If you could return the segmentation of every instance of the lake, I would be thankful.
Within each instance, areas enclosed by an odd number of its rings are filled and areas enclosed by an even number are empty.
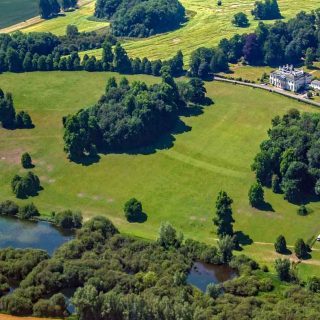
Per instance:
[[[212,283],[217,284],[221,283],[228,280],[235,278],[237,275],[233,269],[226,265],[218,265],[210,264],[198,261],[199,262],[195,262],[192,268],[189,273],[187,280],[187,283],[194,286],[198,288],[202,291],[205,292],[208,284]]]
[[[33,248],[45,250],[51,255],[60,246],[73,238],[74,232],[72,231],[61,230],[49,223],[41,221],[32,221],[22,220],[12,217],[4,216],[0,216],[0,248],[12,247],[15,248]]]

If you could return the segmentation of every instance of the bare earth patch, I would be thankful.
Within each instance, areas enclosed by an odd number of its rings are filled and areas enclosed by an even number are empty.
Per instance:
[[[10,164],[16,164],[14,165],[20,164],[21,160],[21,156],[23,152],[24,152],[22,148],[17,148],[17,149],[2,151],[0,151],[0,161],[3,161]]]

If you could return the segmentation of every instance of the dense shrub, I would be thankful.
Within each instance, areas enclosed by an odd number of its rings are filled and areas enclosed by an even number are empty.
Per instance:
[[[40,181],[37,175],[36,175],[32,172],[28,172],[25,176],[21,176],[17,175],[14,176],[11,182],[11,185],[13,193],[15,194],[17,198],[28,198],[29,196],[33,196],[37,195],[38,191],[41,190],[40,183]]]
[[[7,200],[1,203],[0,204],[0,214],[14,216],[18,213],[19,209],[19,206],[14,202],[10,200]]]
[[[289,259],[285,259],[277,258],[275,261],[275,268],[278,276],[281,281],[290,281],[290,261]]]
[[[142,209],[142,205],[141,202],[134,198],[132,198],[126,202],[124,208],[124,212],[126,217],[129,222],[140,221],[143,213]]]
[[[65,210],[54,215],[54,223],[58,226],[64,229],[66,229],[81,228],[83,219],[81,212],[77,211]]]
[[[49,258],[48,254],[44,251],[36,249],[19,249],[7,248],[5,249],[0,249],[0,273],[7,278],[19,282],[26,277],[31,270],[41,262]]]
[[[49,299],[41,299],[36,303],[33,306],[33,315],[39,317],[46,317],[63,318],[69,315],[69,313],[67,310],[67,306],[64,295],[60,293],[54,295]]]
[[[18,269],[30,262],[37,253],[31,250],[18,250],[10,249],[0,250],[0,273],[5,275],[20,274],[23,269],[27,275],[14,292],[1,298],[0,303],[1,311],[20,315],[31,315],[45,317],[60,317],[67,316],[65,299],[62,294],[55,293],[70,287],[78,287],[71,301],[76,308],[79,319],[115,319],[124,320],[129,318],[154,320],[161,319],[212,319],[217,318],[234,320],[257,319],[280,319],[295,312],[302,319],[308,319],[307,315],[319,313],[320,297],[312,292],[317,292],[317,279],[309,280],[308,290],[289,284],[278,287],[279,292],[273,293],[273,278],[255,271],[257,264],[243,255],[233,257],[232,262],[240,271],[240,277],[217,285],[209,285],[206,296],[186,283],[186,277],[198,253],[207,252],[208,246],[189,240],[178,248],[173,245],[165,248],[158,243],[121,235],[108,219],[101,217],[96,217],[84,223],[83,227],[78,231],[75,238],[61,246],[50,259],[46,258],[37,263],[30,273],[30,268]],[[0,283],[5,285],[7,279],[3,278]],[[249,269],[251,273],[242,272]],[[21,253],[29,252],[30,256]]]
[[[33,167],[32,162],[32,160],[30,154],[26,152],[27,153],[23,153],[21,157],[21,163],[23,168],[31,168]]]
[[[180,247],[180,246],[182,242],[183,238],[182,234],[177,234],[177,232],[173,226],[168,222],[164,222],[166,223],[161,223],[159,230],[159,234],[158,243],[162,246],[166,248],[173,247]]]
[[[36,206],[32,203],[20,207],[17,216],[22,219],[29,219],[40,215],[40,214]]]
[[[246,14],[242,12],[239,12],[234,15],[232,22],[235,26],[240,27],[248,27],[249,25],[249,21]]]

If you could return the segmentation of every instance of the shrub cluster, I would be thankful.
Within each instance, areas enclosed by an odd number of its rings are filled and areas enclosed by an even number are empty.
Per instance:
[[[188,285],[186,281],[186,276],[192,265],[193,261],[206,256],[214,262],[218,249],[190,240],[177,246],[173,243],[165,247],[158,242],[149,242],[120,234],[108,219],[101,217],[96,217],[84,223],[83,227],[77,232],[76,238],[62,245],[50,259],[39,250],[26,250],[10,249],[0,250],[0,269],[4,277],[8,279],[13,275],[19,275],[20,286],[11,294],[3,296],[0,300],[0,307],[5,312],[18,315],[31,315],[45,317],[63,317],[67,315],[65,297],[57,292],[67,288],[78,287],[72,299],[80,319],[115,319],[124,320],[129,318],[140,319],[207,319],[220,318],[235,320],[254,319],[280,319],[292,315],[292,310],[298,310],[299,318],[307,318],[311,311],[319,313],[320,297],[314,292],[319,292],[319,279],[314,277],[308,280],[306,289],[288,283],[285,287],[287,291],[283,294],[268,293],[273,290],[275,282],[267,274],[256,271],[258,266],[254,261],[243,255],[233,257],[230,264],[240,272],[240,277],[226,282],[220,285],[209,285],[206,295]],[[276,269],[285,281],[290,275],[290,263],[277,262]],[[175,232],[165,232],[167,245]],[[7,280],[3,278],[0,283],[5,290]]]

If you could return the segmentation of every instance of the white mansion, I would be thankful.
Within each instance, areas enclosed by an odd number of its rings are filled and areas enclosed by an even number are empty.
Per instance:
[[[312,78],[311,74],[307,73],[300,69],[296,69],[292,66],[286,65],[270,73],[270,84],[282,89],[291,91],[296,92],[304,88],[307,88],[311,82]]]

